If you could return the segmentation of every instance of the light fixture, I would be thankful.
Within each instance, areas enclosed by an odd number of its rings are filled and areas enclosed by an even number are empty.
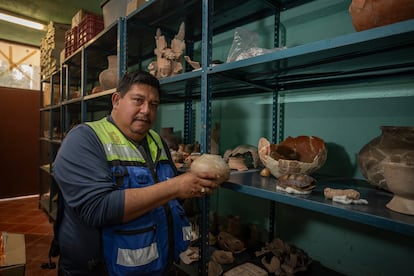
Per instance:
[[[0,13],[0,20],[3,20],[12,23],[21,25],[27,27],[39,30],[45,30],[45,25],[44,25],[40,23],[25,19],[1,12]]]

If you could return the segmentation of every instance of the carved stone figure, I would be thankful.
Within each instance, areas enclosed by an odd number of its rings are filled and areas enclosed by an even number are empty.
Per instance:
[[[155,38],[156,46],[154,50],[154,54],[156,55],[156,61],[151,62],[148,66],[149,72],[153,75],[158,78],[162,78],[170,76],[179,74],[183,71],[183,67],[181,62],[181,58],[184,51],[186,47],[184,39],[185,35],[185,24],[186,23],[182,22],[177,33],[174,38],[171,42],[171,46],[172,47],[168,48],[166,39],[159,28],[157,29]]]

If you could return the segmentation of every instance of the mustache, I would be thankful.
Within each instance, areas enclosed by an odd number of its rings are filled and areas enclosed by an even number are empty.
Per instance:
[[[151,120],[146,116],[138,116],[134,118],[134,121],[143,121],[149,123],[151,123]]]

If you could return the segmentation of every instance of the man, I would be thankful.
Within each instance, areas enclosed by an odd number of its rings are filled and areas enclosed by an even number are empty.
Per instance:
[[[158,80],[147,72],[140,71],[133,73],[128,73],[120,80],[117,90],[112,96],[112,110],[110,116],[97,121],[79,125],[71,130],[63,141],[54,163],[54,175],[60,190],[60,200],[63,200],[63,213],[58,235],[60,253],[59,266],[59,275],[160,275],[167,270],[172,259],[177,259],[179,253],[185,250],[189,241],[189,224],[177,199],[184,199],[204,196],[218,188],[221,181],[213,174],[208,173],[197,175],[189,171],[177,176],[167,147],[158,134],[152,130],[160,100],[160,86]]]

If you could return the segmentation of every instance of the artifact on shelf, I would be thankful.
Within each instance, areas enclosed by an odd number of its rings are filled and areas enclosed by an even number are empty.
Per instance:
[[[182,168],[185,166],[189,167],[194,160],[200,156],[200,145],[196,140],[194,143],[190,144],[178,144],[178,150],[170,150],[174,163],[177,168]]]
[[[214,250],[211,256],[211,260],[219,264],[229,264],[233,263],[235,259],[233,254],[231,251],[221,250]]]
[[[266,244],[261,250],[255,252],[256,257],[265,255],[261,260],[263,265],[270,271],[268,272],[274,273],[277,275],[292,275],[298,272],[306,271],[312,260],[303,250],[294,245],[289,244],[278,238],[277,238]],[[274,255],[269,259],[268,253],[272,253]],[[280,261],[278,261],[272,258],[275,257]]]
[[[50,133],[50,130],[44,130],[43,133],[44,137],[50,139],[60,139],[62,138],[62,134],[59,132],[57,127],[54,127],[52,132],[52,136]]]
[[[240,156],[238,157],[229,157],[228,160],[228,164],[231,170],[232,169],[240,171],[247,171],[248,169],[248,168],[245,161],[246,161],[244,157]]]
[[[185,167],[190,168],[192,163],[201,156],[201,153],[199,152],[193,152],[187,156],[184,160],[184,163]]]
[[[222,275],[223,271],[222,266],[216,262],[214,261],[209,261],[208,266],[208,276],[217,276]]]
[[[81,92],[79,91],[74,91],[70,93],[70,99],[80,98],[79,97],[81,96]]]
[[[91,92],[93,94],[98,93],[104,91],[104,89],[100,86],[97,86],[93,87],[93,88]]]
[[[227,62],[237,61],[260,55],[277,51],[281,50],[286,48],[286,47],[267,49],[258,47],[259,37],[257,33],[239,27],[235,29],[233,41],[227,58]]]
[[[264,177],[269,177],[271,175],[270,170],[266,167],[264,168],[260,171],[260,175]]]
[[[258,148],[258,154],[264,166],[268,168],[271,174],[277,178],[285,174],[306,174],[308,175],[316,171],[324,165],[327,157],[327,151],[324,140],[315,136],[299,136],[295,138],[289,136],[287,139],[278,144],[271,144],[267,139],[263,137],[259,139]]]
[[[191,59],[189,56],[184,56],[185,61],[195,70],[192,71],[199,70],[201,67],[200,63],[192,60]]]
[[[199,249],[198,247],[189,247],[188,249],[183,252],[181,252],[179,256],[181,261],[185,264],[192,264],[190,263],[200,260]]]
[[[280,260],[278,257],[274,256],[272,256],[270,260],[271,261],[267,261],[265,256],[261,260],[261,262],[268,272],[277,275],[282,275],[282,270]]]
[[[358,155],[358,164],[362,174],[367,180],[371,184],[379,188],[390,191],[386,180],[384,174],[383,162],[390,162],[406,164],[410,164],[414,163],[414,126],[380,126],[381,134],[374,138],[361,148]]]
[[[108,66],[108,68],[102,71],[99,75],[99,83],[103,90],[110,90],[108,89],[116,88],[118,83],[118,65],[117,63],[118,59],[116,55],[109,55],[111,56],[107,56]]]
[[[199,62],[195,61],[194,61],[188,56],[184,56],[184,60],[194,69],[191,71],[196,71],[201,69],[201,64]],[[211,66],[215,66],[219,64],[222,64],[223,62],[219,60],[215,60],[211,61]]]
[[[163,127],[160,132],[160,136],[164,139],[167,144],[167,145],[170,150],[175,150],[177,151],[181,142],[181,137],[180,137],[174,133],[174,128],[172,127]]]
[[[360,198],[360,193],[357,191],[353,189],[336,189],[327,187],[327,188],[324,189],[324,197],[327,199],[332,199],[336,196],[345,196],[350,199],[354,199],[356,200]]]
[[[236,237],[239,237],[241,233],[241,220],[240,216],[236,215],[229,215],[227,218],[227,226],[225,230],[228,233]]]
[[[162,78],[179,74],[183,71],[183,68],[181,58],[184,51],[186,47],[184,39],[185,37],[185,24],[183,21],[179,27],[179,31],[171,41],[171,46],[169,49],[165,36],[161,32],[159,28],[157,29],[155,38],[156,46],[154,50],[154,54],[156,55],[156,61],[152,61],[148,66],[148,69],[151,74],[158,78]]]
[[[390,24],[414,18],[414,1],[410,0],[353,0],[349,7],[349,11],[351,15],[353,24],[356,31],[360,31]]]
[[[414,215],[414,161],[409,164],[405,164],[396,162],[383,162],[384,171],[384,175],[389,189],[394,195],[391,200],[391,201],[386,204],[386,207],[396,212],[405,214],[410,215]]]
[[[217,242],[220,248],[224,250],[230,251],[233,253],[240,253],[244,251],[246,249],[244,245],[244,242],[236,237],[225,231],[221,231],[218,235],[217,240]]]
[[[326,199],[330,199],[334,202],[336,202],[344,204],[368,204],[368,200],[360,198],[360,193],[357,191],[353,189],[337,189],[326,187],[324,190],[324,195]]]
[[[210,148],[210,154],[219,154],[219,149],[220,131],[220,127],[219,123],[215,123],[214,129],[213,127],[211,131]]]
[[[230,169],[228,165],[223,159],[220,155],[216,155],[210,154],[204,153],[206,154],[203,154],[192,162],[190,168],[191,171],[197,173],[204,173],[206,172],[213,173],[219,178],[223,180],[227,180],[229,178],[230,174]]]
[[[231,269],[223,274],[223,276],[235,276],[246,275],[251,276],[249,275],[260,276],[268,276],[268,272],[262,268],[252,263],[248,262],[246,262]]]
[[[277,181],[277,188],[286,192],[296,194],[308,194],[312,192],[315,188],[316,186],[316,180],[308,175],[302,174],[284,174],[279,177]]]
[[[235,169],[241,171],[248,170],[248,168],[256,168],[260,165],[260,160],[257,147],[250,145],[238,145],[234,150],[229,149],[224,153],[223,158],[226,162],[228,162],[231,169]]]

